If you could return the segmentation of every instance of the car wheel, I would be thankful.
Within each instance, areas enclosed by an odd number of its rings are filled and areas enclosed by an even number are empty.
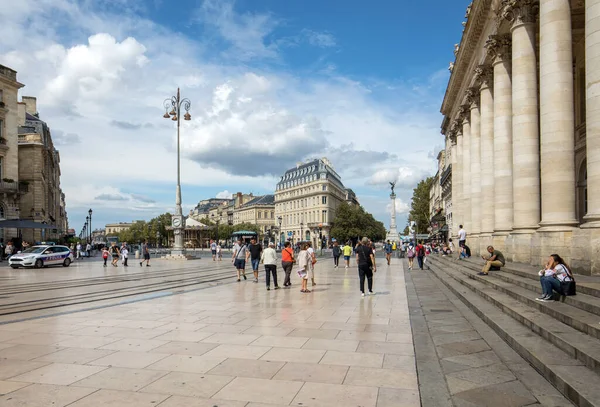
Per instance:
[[[68,258],[66,258],[63,263],[63,267],[69,267],[71,263],[71,260]]]
[[[43,261],[41,259],[37,259],[39,260],[36,260],[34,267],[37,268],[42,268],[43,266]]]
[[[18,269],[19,266],[15,265],[11,265],[11,268],[16,269]]]

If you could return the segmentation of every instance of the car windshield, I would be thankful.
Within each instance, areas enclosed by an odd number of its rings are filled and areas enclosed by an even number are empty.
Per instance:
[[[41,253],[44,251],[45,247],[39,246],[33,246],[35,247],[31,247],[21,252],[24,254],[28,254],[28,253],[32,254],[36,254]]]

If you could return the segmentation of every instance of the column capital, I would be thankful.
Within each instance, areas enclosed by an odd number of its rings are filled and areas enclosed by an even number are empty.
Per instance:
[[[460,117],[452,121],[451,128],[449,135],[455,139],[458,135],[462,135],[462,120]]]
[[[487,53],[492,59],[492,63],[493,65],[507,61],[510,61],[512,56],[511,54],[512,42],[510,34],[496,34],[494,35],[490,35],[486,42],[485,47],[487,49]]]
[[[470,109],[474,109],[479,107],[480,99],[480,89],[477,87],[471,87],[467,89],[466,94],[466,101],[468,106],[470,106]]]
[[[459,107],[458,121],[459,119],[462,125],[466,122],[470,122],[470,111],[471,107],[470,104],[464,104]]]
[[[536,22],[539,10],[539,0],[502,0],[498,11],[499,17],[512,23],[513,27],[525,24],[531,24]]]
[[[492,66],[488,64],[480,65],[475,69],[476,80],[481,83],[480,89],[492,88],[493,82],[493,70]]]

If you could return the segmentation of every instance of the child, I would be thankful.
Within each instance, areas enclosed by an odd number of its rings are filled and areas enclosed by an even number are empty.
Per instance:
[[[127,246],[123,246],[121,250],[121,254],[123,258],[123,265],[124,267],[128,267],[128,263],[127,265],[128,259],[128,248]]]
[[[105,246],[102,250],[103,266],[103,267],[107,267],[107,261],[109,256],[109,252],[107,248]]]

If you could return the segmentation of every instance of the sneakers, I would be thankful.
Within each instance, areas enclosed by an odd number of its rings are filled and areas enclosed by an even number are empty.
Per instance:
[[[365,293],[363,293],[365,292],[361,293],[361,297],[365,297]]]
[[[543,294],[541,297],[536,298],[536,300],[541,301],[547,298],[548,296]]]
[[[140,264],[140,268],[141,266],[142,268],[143,262],[138,263]]]
[[[253,282],[256,283],[258,283],[258,279],[256,277]]]
[[[369,291],[369,295],[374,295],[374,292],[373,291]]]
[[[275,290],[277,290],[281,288],[279,286],[275,286],[274,289]]]
[[[265,288],[269,291],[270,289],[270,287]]]
[[[478,272],[477,275],[483,276],[487,276],[488,274],[489,273]]]
[[[541,300],[543,302],[554,302],[553,296],[547,296],[547,297]]]
[[[247,278],[245,274],[243,274],[244,281],[245,280],[247,280]]]

